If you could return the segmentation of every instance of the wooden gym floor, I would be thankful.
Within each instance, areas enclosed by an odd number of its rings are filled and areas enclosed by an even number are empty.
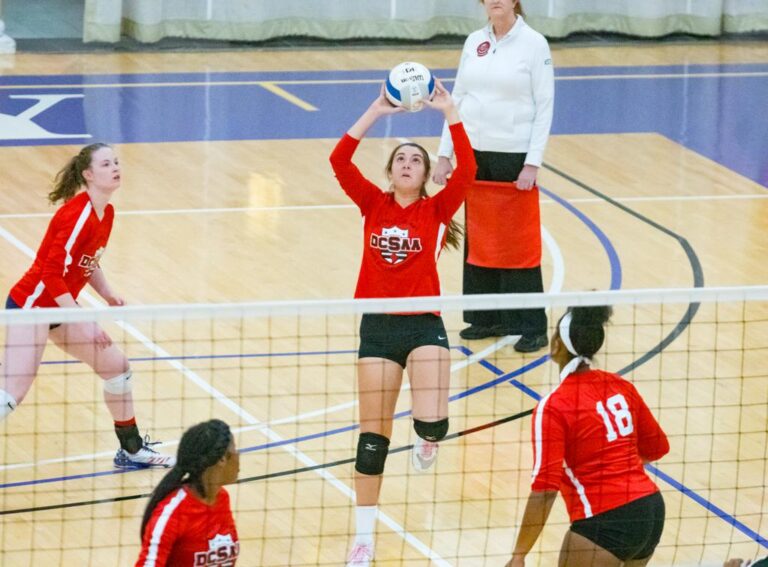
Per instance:
[[[8,289],[28,266],[52,212],[45,199],[53,173],[82,145],[98,139],[114,143],[123,162],[123,185],[114,200],[118,215],[103,266],[114,287],[133,305],[351,298],[360,259],[359,216],[335,182],[327,158],[336,140],[374,97],[386,69],[405,59],[421,61],[450,84],[458,58],[457,50],[343,50],[230,52],[226,53],[20,54],[0,60],[0,289]],[[768,43],[712,43],[553,48],[558,83],[555,122],[541,175],[545,289],[560,290],[759,285],[768,281],[768,167],[763,107],[768,93]],[[139,424],[173,449],[184,427],[208,417],[221,417],[238,429],[243,483],[231,488],[241,541],[241,565],[341,564],[352,528],[351,463],[320,467],[353,457],[356,415],[354,380],[355,319],[350,317],[176,323],[141,321],[107,327],[133,360]],[[674,343],[630,374],[672,438],[672,453],[657,465],[668,512],[667,528],[652,565],[719,565],[728,556],[755,556],[765,551],[768,523],[765,492],[768,396],[765,364],[768,329],[765,302],[719,308],[704,305]],[[112,473],[110,460],[116,446],[97,380],[51,345],[31,395],[0,429],[0,564],[132,565],[138,551],[138,526],[147,495],[163,472]],[[406,451],[390,455],[382,495],[376,565],[502,565],[511,548],[527,495],[531,456],[527,416],[443,443],[436,472],[419,476],[410,470]],[[526,411],[557,379],[542,355],[521,357],[504,341],[460,342],[461,315],[445,312],[453,353],[451,432],[462,431]],[[435,152],[440,118],[425,112],[382,123],[362,145],[355,160],[369,177],[381,182],[384,160],[398,138],[411,137]],[[659,308],[618,309],[601,365],[617,371],[657,345],[663,330],[642,322],[658,320]],[[530,565],[553,565],[568,521],[559,500]],[[440,265],[444,295],[461,293],[460,252],[444,252]],[[393,448],[413,442],[407,416],[394,427]],[[682,317],[687,305],[664,308],[665,331]],[[409,409],[405,393],[397,410]]]

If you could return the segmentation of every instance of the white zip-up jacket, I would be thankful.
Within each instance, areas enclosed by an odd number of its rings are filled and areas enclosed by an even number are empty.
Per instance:
[[[519,15],[512,28],[501,40],[497,41],[490,23],[485,27],[470,34],[464,45],[452,94],[474,150],[527,154],[525,163],[536,166],[541,165],[551,126],[554,100],[554,74],[549,46],[544,36],[527,25]],[[453,149],[449,129],[444,125],[438,156],[452,157]]]

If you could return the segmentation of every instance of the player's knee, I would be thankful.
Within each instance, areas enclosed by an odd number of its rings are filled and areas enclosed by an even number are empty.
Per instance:
[[[387,437],[374,433],[366,432],[360,434],[358,441],[357,452],[355,467],[356,471],[362,474],[369,475],[381,475],[383,472],[389,448],[390,441]]]
[[[124,395],[130,393],[132,390],[132,372],[130,369],[125,372],[115,377],[103,380],[103,385],[105,392],[115,395]]]
[[[441,420],[433,422],[427,422],[415,419],[414,420],[414,429],[417,435],[426,441],[437,442],[443,439],[447,434],[449,427],[449,421],[447,417]]]

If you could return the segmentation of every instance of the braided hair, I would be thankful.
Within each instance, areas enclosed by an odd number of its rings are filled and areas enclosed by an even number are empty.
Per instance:
[[[86,184],[83,172],[91,166],[92,158],[93,154],[100,149],[110,147],[107,143],[95,143],[90,145],[83,147],[78,154],[71,158],[67,163],[57,174],[54,180],[54,188],[48,195],[49,203],[54,204],[60,200],[66,202],[73,198],[80,187]]]
[[[202,479],[203,473],[225,456],[233,437],[229,427],[224,421],[213,419],[191,427],[183,434],[178,447],[176,464],[163,478],[153,492],[144,513],[140,533],[142,538],[155,507],[169,494],[186,484],[191,485],[201,497],[206,498],[206,494]]]

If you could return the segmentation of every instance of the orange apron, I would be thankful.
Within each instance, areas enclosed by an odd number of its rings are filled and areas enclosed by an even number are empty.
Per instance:
[[[518,190],[514,182],[476,181],[467,192],[466,205],[466,231],[469,237],[468,263],[476,266],[492,268],[533,268],[541,265],[541,236],[538,186],[534,186],[531,190]]]

